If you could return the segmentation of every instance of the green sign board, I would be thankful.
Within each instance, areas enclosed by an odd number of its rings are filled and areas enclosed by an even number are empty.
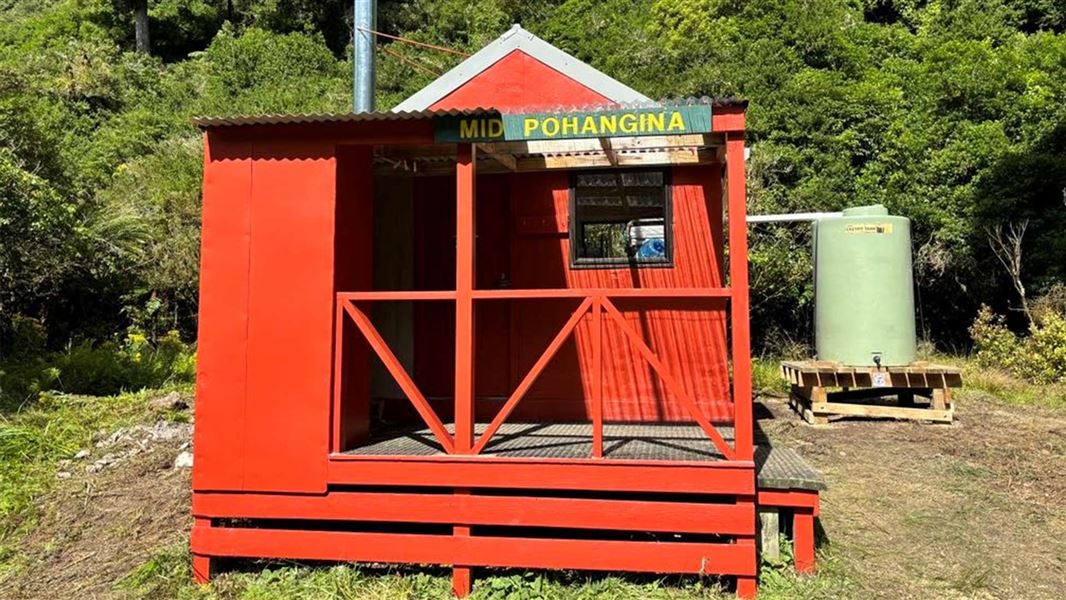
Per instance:
[[[441,116],[434,118],[435,142],[442,143],[518,141],[638,136],[711,133],[711,107],[707,105],[608,110],[581,112],[552,112],[462,116]]]

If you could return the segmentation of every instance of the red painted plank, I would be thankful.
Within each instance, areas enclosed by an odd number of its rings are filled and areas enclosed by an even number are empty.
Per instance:
[[[476,151],[473,144],[460,144],[457,149],[456,170],[456,281],[455,320],[455,369],[454,392],[455,452],[462,454],[471,453],[474,444],[475,328],[472,290],[475,286],[475,261]]]
[[[726,156],[727,164],[729,231],[729,268],[732,299],[730,304],[731,350],[733,369],[733,388],[736,458],[746,460],[753,457],[753,421],[752,372],[750,351],[748,257],[746,210],[746,192],[744,144],[743,132],[728,134]]]
[[[758,492],[758,504],[763,506],[782,507],[805,508],[811,510],[815,516],[818,516],[820,507],[819,494],[817,491],[800,490],[774,490],[760,489]]]
[[[324,142],[279,140],[255,145],[252,172],[251,251],[249,271],[248,376],[247,402],[242,418],[226,425],[227,429],[244,427],[245,490],[324,492],[331,426],[334,310],[334,231],[336,208],[336,163],[333,144]]]
[[[717,107],[712,109],[712,130],[716,132],[744,132],[746,125],[746,111],[745,107],[733,106],[731,107]]]
[[[584,464],[571,461],[554,463],[538,460],[493,459],[474,458],[467,460],[330,460],[329,479],[331,484],[374,485],[415,485],[480,488],[549,489],[702,493],[709,494],[755,494],[754,467],[724,467],[719,463],[710,463],[706,466],[678,465],[631,465],[620,462],[591,459]]]
[[[442,291],[433,290],[429,291],[362,291],[354,292],[344,291],[337,294],[338,300],[357,301],[430,301],[454,300],[456,296],[455,291]]]
[[[794,558],[796,571],[803,573],[813,571],[816,565],[815,548],[814,515],[797,511],[793,517]]]
[[[212,575],[212,561],[210,557],[202,555],[193,554],[192,559],[192,572],[194,581],[199,584],[203,584],[208,582]],[[198,517],[194,517],[194,527],[205,528],[211,527],[210,519]]]
[[[333,290],[365,290],[373,288],[374,213],[375,180],[373,172],[372,148],[368,146],[340,146],[337,151],[333,271],[334,279]],[[340,450],[365,442],[370,432],[370,350],[367,344],[361,343],[352,323],[344,322],[334,327],[335,345],[335,358],[333,374],[335,386],[333,422],[335,427],[331,448]]]
[[[603,399],[602,348],[603,328],[602,324],[603,304],[602,297],[594,297],[592,311],[592,363],[591,386],[592,406],[593,456],[598,458],[603,456]]]
[[[643,542],[526,538],[367,533],[322,531],[193,527],[190,544],[195,553],[216,556],[427,564],[473,565],[491,567],[508,567],[673,573],[689,573],[735,575],[754,575],[757,569],[754,540],[744,539],[733,543]]]
[[[728,298],[732,295],[728,288],[685,288],[670,287],[666,288],[560,288],[474,290],[474,298],[482,300],[532,299],[545,298],[572,298],[594,296],[600,296],[620,298],[646,298],[653,299],[676,298]]]
[[[736,535],[753,535],[756,526],[752,503],[711,503],[518,496],[492,496],[436,494],[356,492],[334,491],[322,496],[243,494],[194,494],[193,499],[193,515],[215,518],[286,519],[306,519],[519,526]]]
[[[240,424],[244,414],[247,385],[248,280],[251,218],[252,148],[249,142],[234,143],[210,134],[205,137],[201,255],[197,377],[195,412],[193,488],[199,490],[239,490],[243,488],[243,460],[244,430]]]

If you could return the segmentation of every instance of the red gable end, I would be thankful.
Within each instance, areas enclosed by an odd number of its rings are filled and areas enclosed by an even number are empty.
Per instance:
[[[431,106],[432,109],[459,109],[491,106],[500,109],[535,109],[565,106],[601,105],[611,103],[609,99],[519,50],[515,50]]]

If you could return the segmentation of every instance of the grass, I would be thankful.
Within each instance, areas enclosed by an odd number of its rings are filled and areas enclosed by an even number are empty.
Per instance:
[[[187,386],[104,397],[95,397],[44,393],[36,400],[13,413],[0,415],[0,577],[14,566],[13,560],[16,555],[15,541],[33,524],[35,500],[49,491],[56,478],[60,459],[70,459],[80,449],[91,447],[95,433],[106,432],[142,421],[153,415],[147,405],[147,399],[175,389],[184,391],[191,388]]]
[[[348,565],[320,566],[249,563],[249,571],[224,573],[205,586],[192,584],[189,553],[183,545],[164,549],[118,583],[118,589],[132,599],[175,598],[181,600],[294,600],[332,598],[344,600],[409,599],[451,599],[450,576],[443,569],[366,569]],[[478,575],[472,596],[473,600],[718,600],[734,596],[713,580],[688,577],[661,578],[634,576],[589,577],[571,572],[520,572],[495,571]],[[782,562],[763,565],[760,576],[760,598],[772,600],[830,599],[846,595],[852,584],[830,552],[823,552],[818,575],[802,576],[792,572],[791,555],[785,540]]]
[[[962,362],[965,393],[981,392],[1009,404],[1038,406],[1061,409],[1066,407],[1066,384],[1034,384],[999,370],[981,367],[971,360],[965,358]]]
[[[757,357],[752,360],[752,380],[754,393],[774,394],[783,395],[789,393],[789,384],[780,376],[780,359]]]

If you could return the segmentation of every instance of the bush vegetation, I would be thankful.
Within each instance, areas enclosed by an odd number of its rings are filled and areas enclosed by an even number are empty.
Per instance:
[[[1051,311],[1038,313],[1026,336],[1019,336],[1006,326],[1004,317],[994,314],[987,306],[983,306],[971,328],[978,363],[983,367],[1004,369],[1017,376],[1036,383],[1047,384],[1066,383],[1066,313]]]
[[[1012,310],[1014,288],[989,246],[989,232],[1001,224],[1028,223],[1021,276],[1033,297],[1046,293],[1066,270],[1066,239],[1059,234],[1066,215],[1066,6],[1050,0],[486,0],[380,1],[381,31],[472,52],[517,23],[648,95],[735,95],[750,98],[749,202],[753,212],[836,210],[853,204],[880,203],[913,220],[921,333],[944,349],[966,348],[969,328],[982,303],[1009,317],[1002,324],[1026,336],[1028,323]],[[350,100],[350,2],[337,0],[150,0],[151,53],[136,53],[130,4],[113,0],[10,0],[0,5],[0,287],[0,364],[11,392],[59,385],[80,391],[131,389],[177,376],[168,369],[134,365],[136,334],[154,348],[195,341],[202,140],[189,120],[198,114],[346,111]],[[810,339],[812,293],[807,226],[752,228],[753,329],[758,353],[779,354],[782,344]],[[389,108],[461,59],[381,39],[378,106]],[[46,344],[36,364],[15,352],[20,318],[41,324]],[[1048,320],[1020,345],[1035,353],[1054,340],[1057,325]],[[1056,358],[1037,375],[1047,380]]]

